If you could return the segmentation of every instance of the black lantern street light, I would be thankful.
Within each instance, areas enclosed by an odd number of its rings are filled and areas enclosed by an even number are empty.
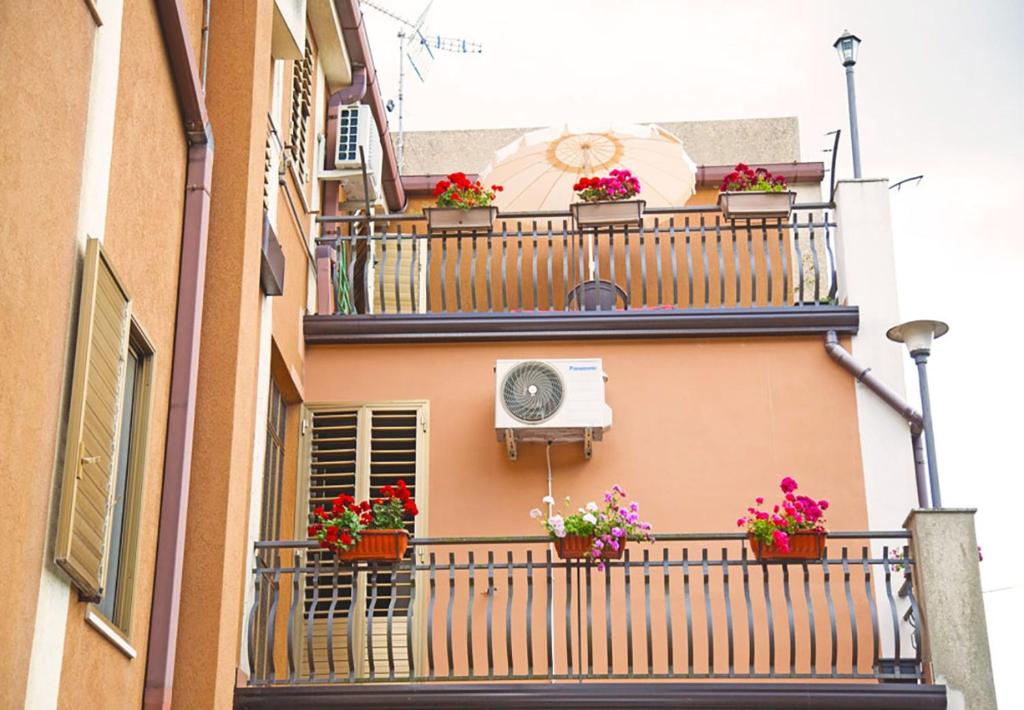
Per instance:
[[[836,48],[843,66],[845,67],[848,97],[848,105],[850,125],[854,177],[858,179],[862,177],[859,144],[859,134],[857,117],[853,67],[856,63],[858,48],[861,41],[858,37],[845,30],[843,34],[836,40],[833,46]]]
[[[928,469],[931,508],[942,508],[938,474],[935,443],[926,366],[933,339],[941,337],[948,332],[949,326],[942,321],[930,320],[914,320],[890,328],[886,335],[891,340],[905,345],[917,367],[921,400]]]

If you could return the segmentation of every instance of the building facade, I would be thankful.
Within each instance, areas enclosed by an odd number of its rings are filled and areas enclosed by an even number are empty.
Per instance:
[[[942,535],[973,536],[969,512],[927,511],[927,490],[920,490],[920,416],[878,398],[881,380],[902,397],[900,354],[882,335],[898,318],[886,182],[835,180],[820,163],[800,162],[795,119],[665,124],[698,162],[695,194],[685,203],[653,211],[635,227],[584,234],[564,211],[505,214],[487,231],[430,234],[423,217],[435,180],[451,170],[480,171],[492,152],[526,131],[406,134],[406,173],[400,176],[358,0],[83,1],[32,9],[33,22],[0,8],[1,96],[10,107],[0,141],[3,165],[4,302],[0,512],[14,576],[0,590],[8,611],[0,656],[0,707],[255,707],[516,705],[563,693],[567,700],[667,707],[715,692],[719,702],[790,702],[805,697],[893,707],[995,707],[975,561],[944,557]],[[522,442],[495,425],[496,362],[601,359],[614,426],[564,443]],[[548,491],[582,505],[618,483],[641,503],[659,538],[606,568],[559,560],[528,514]],[[410,552],[396,565],[343,564],[308,541],[310,512],[341,494],[373,498],[400,479],[410,486],[419,505]],[[787,565],[754,561],[734,519],[788,474],[810,494],[831,499],[829,551],[823,562]],[[727,221],[717,208],[717,183],[739,161],[769,165],[794,183],[798,204],[786,220]],[[612,310],[588,310],[579,289],[589,278],[614,287]],[[956,579],[967,607],[952,607],[942,580]],[[951,638],[978,644],[968,660],[956,657]]]

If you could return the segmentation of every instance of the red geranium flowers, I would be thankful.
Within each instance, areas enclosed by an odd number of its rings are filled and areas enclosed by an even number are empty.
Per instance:
[[[398,479],[396,486],[386,485],[382,487],[380,497],[369,501],[356,502],[353,497],[343,493],[332,499],[330,510],[321,505],[313,509],[311,516],[313,520],[307,530],[309,537],[317,539],[321,547],[339,552],[347,551],[361,539],[363,531],[367,529],[402,529],[404,517],[415,518],[419,511],[411,492],[404,480]]]
[[[448,175],[446,180],[439,181],[435,186],[433,193],[438,207],[452,207],[466,209],[474,207],[486,207],[491,205],[496,197],[496,193],[503,190],[502,185],[491,185],[489,190],[478,181],[470,181],[464,172],[455,172]]]
[[[774,175],[765,168],[761,167],[754,169],[742,163],[738,163],[733,170],[723,180],[720,186],[720,192],[750,191],[773,192],[781,192],[786,191],[788,187],[786,179],[780,175]]]

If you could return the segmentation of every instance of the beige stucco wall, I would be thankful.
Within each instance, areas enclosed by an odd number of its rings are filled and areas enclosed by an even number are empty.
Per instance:
[[[33,14],[46,22],[29,21],[18,3],[0,3],[0,104],[6,107],[0,139],[0,241],[4,252],[0,273],[5,286],[0,318],[0,348],[4,365],[0,372],[0,410],[3,414],[0,443],[0,529],[8,543],[5,557],[7,576],[0,588],[0,608],[5,609],[0,644],[0,708],[19,707],[24,702],[40,574],[47,548],[47,528],[56,455],[60,448],[62,393],[67,370],[68,336],[79,258],[76,237],[76,200],[80,186],[92,49],[95,24],[84,3],[65,3],[43,0],[33,5]]]
[[[738,162],[759,163],[788,162],[800,160],[798,120],[794,117],[728,120],[664,122],[656,123],[681,139],[689,156],[697,165],[724,165]],[[405,136],[403,175],[442,174],[454,171],[479,172],[491,162],[494,154],[534,128],[506,128],[439,131],[406,131]],[[392,133],[392,140],[397,142],[397,134]]]
[[[96,707],[116,707],[131,697],[136,704],[142,698],[158,523],[175,318],[185,173],[186,147],[177,103],[154,6],[147,3],[126,3],[124,15],[109,199],[104,247],[131,296],[133,316],[154,345],[152,404],[145,461],[133,613],[129,640],[139,655],[131,660],[84,620],[87,604],[79,601],[73,591],[70,598],[60,685],[59,707],[78,708],[85,697]]]

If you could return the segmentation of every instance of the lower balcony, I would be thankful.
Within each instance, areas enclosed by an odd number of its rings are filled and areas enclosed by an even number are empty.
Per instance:
[[[923,683],[919,632],[908,532],[830,534],[824,559],[807,562],[756,561],[750,554],[744,536],[735,534],[664,534],[652,545],[631,544],[622,560],[610,561],[603,572],[589,562],[559,560],[544,537],[415,539],[406,559],[396,564],[342,563],[307,542],[257,542],[254,599],[247,621],[248,685],[237,690],[236,707],[448,707],[459,706],[524,707],[530,705],[670,707],[946,707],[945,689]]]

